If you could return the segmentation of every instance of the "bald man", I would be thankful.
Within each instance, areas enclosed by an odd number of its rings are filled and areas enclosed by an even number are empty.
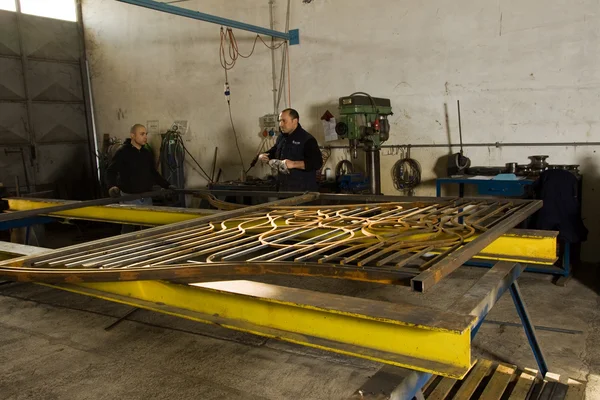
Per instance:
[[[164,188],[177,189],[172,185],[158,173],[155,167],[152,153],[145,146],[148,140],[146,126],[139,124],[134,124],[130,130],[130,136],[116,152],[107,170],[107,179],[109,187],[109,196],[114,197],[130,194],[137,194],[151,191],[154,183]],[[131,203],[141,205],[152,205],[152,198],[137,200]]]

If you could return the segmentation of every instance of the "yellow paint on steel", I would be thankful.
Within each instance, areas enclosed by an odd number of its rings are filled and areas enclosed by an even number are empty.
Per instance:
[[[526,230],[516,229],[508,232],[497,239],[484,249],[474,258],[483,259],[505,261],[512,261],[532,264],[551,265],[555,263],[557,259],[557,238],[558,232],[550,231]],[[476,239],[478,235],[466,239],[466,243]],[[432,251],[433,254],[438,254],[440,251]]]
[[[117,204],[119,205],[99,206],[93,206],[57,212],[48,215],[64,218],[111,222],[128,224],[145,225],[149,226],[162,225],[183,221],[208,215],[214,212],[210,210],[178,208],[172,207],[147,207]],[[8,198],[9,211],[21,211],[30,210],[72,203],[72,201],[56,200],[17,198]]]
[[[480,256],[489,255],[488,258],[497,259],[490,255],[496,255],[510,256],[516,258],[524,256],[528,259],[533,259],[545,260],[551,264],[555,262],[557,258],[557,238],[558,232],[550,231],[526,230],[512,230],[503,235],[481,251]],[[531,264],[533,262],[528,260]]]
[[[354,312],[351,307],[346,311],[318,307],[308,299],[304,303],[282,300],[281,292],[289,288],[246,281],[217,282],[186,285],[157,281],[124,282],[46,285],[54,287],[169,314],[206,323],[216,324],[228,328],[353,356],[450,377],[462,378],[472,366],[470,328],[460,329],[444,329],[439,326],[416,325],[399,320],[392,320]],[[248,286],[253,294],[249,295]]]

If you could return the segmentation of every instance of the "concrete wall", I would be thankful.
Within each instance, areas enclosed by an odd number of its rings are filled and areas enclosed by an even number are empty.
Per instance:
[[[599,3],[595,0],[569,2],[550,0],[479,2],[470,0],[417,2],[404,0],[380,2],[316,0],[309,4],[292,0],[290,28],[300,28],[301,46],[290,46],[292,106],[300,112],[302,124],[323,143],[323,133],[319,118],[326,109],[337,114],[337,98],[359,90],[391,99],[394,112],[390,144],[459,142],[455,100],[460,99],[464,142],[551,142],[596,141],[600,139],[597,106],[600,95]],[[134,122],[159,119],[163,131],[177,118],[191,121],[186,144],[206,170],[210,168],[215,145],[219,147],[220,163],[226,179],[238,178],[241,167],[233,142],[227,109],[223,94],[224,73],[219,62],[219,26],[164,14],[108,0],[86,0],[82,5],[99,132],[126,137],[127,127]],[[251,59],[240,59],[230,74],[233,116],[247,165],[260,143],[258,117],[273,110],[270,51],[259,43]],[[529,154],[547,154],[552,164],[580,164],[584,179],[584,214],[591,233],[585,253],[586,259],[600,259],[598,218],[596,186],[599,179],[597,147],[466,148],[466,153],[475,165],[502,165],[507,162],[527,163]],[[226,1],[187,1],[177,5],[268,27],[269,23],[268,1],[232,0]],[[433,195],[434,167],[440,156],[448,153],[447,149],[412,149],[412,156],[422,164],[424,184],[415,191],[420,195]],[[383,192],[396,194],[389,171],[399,156],[384,155],[382,159]],[[284,30],[286,1],[275,0],[275,29]],[[253,35],[237,31],[241,52],[249,52]],[[187,182],[190,187],[205,183],[189,164]],[[450,113],[450,138],[446,133],[443,104],[447,102]],[[347,156],[340,150],[332,155],[330,167]],[[258,175],[266,173],[266,169],[256,169]]]

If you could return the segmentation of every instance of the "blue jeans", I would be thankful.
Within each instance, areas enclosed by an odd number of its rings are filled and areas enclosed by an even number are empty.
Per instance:
[[[152,198],[141,198],[135,200],[125,201],[121,203],[125,204],[141,206],[152,206],[153,204]],[[143,228],[140,226],[127,224],[123,224],[121,230],[121,234],[131,233],[137,230],[141,230]],[[121,196],[127,196],[130,194],[121,191]]]

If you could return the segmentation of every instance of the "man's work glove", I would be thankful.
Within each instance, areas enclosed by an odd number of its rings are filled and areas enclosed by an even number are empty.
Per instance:
[[[276,170],[276,172],[284,174],[289,174],[289,170],[284,160],[270,160],[269,163],[270,166],[275,173]]]
[[[177,187],[174,185],[169,185],[168,188],[168,190],[177,190]]]
[[[110,197],[116,198],[120,197],[121,193],[119,188],[116,186],[114,186],[110,188],[108,192]]]

